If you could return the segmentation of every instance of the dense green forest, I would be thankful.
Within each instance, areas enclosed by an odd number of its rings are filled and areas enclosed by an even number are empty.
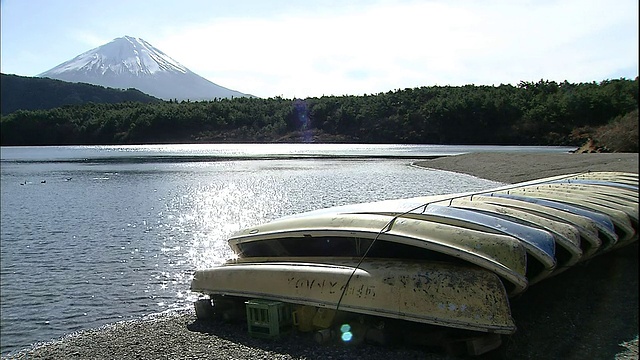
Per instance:
[[[400,89],[383,93],[359,96],[329,96],[302,99],[268,98],[239,98],[197,102],[165,102],[151,103],[129,102],[108,104],[96,103],[35,111],[17,111],[1,118],[1,145],[125,144],[225,142],[342,142],[375,143],[533,145],[580,145],[597,129],[625,119],[637,123],[639,83],[635,80],[622,79],[588,83],[557,83],[552,81],[522,82],[518,85],[482,86],[441,86]],[[635,137],[637,143],[637,125]]]
[[[20,109],[25,110],[45,110],[67,105],[80,105],[88,102],[101,103],[116,103],[130,101],[147,103],[162,101],[135,89],[122,90],[82,83],[73,83],[47,78],[29,77],[7,74],[0,74],[0,107],[2,115],[6,115]]]

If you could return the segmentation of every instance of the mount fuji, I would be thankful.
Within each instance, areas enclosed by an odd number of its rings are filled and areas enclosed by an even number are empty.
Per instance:
[[[215,98],[248,97],[252,96],[220,86],[194,73],[143,39],[125,36],[86,52],[36,76],[72,82],[86,83],[113,88],[134,88],[152,96],[166,100],[211,100]]]

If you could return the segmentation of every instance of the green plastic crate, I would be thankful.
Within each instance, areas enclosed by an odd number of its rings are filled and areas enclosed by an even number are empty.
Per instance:
[[[291,307],[287,304],[282,302],[262,299],[253,299],[245,302],[246,307],[248,328],[249,333],[251,337],[267,338],[271,339],[280,337],[283,334],[290,331],[292,323]]]

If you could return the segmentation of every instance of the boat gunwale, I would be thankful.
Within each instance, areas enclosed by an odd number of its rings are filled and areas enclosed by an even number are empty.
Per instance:
[[[602,240],[598,237],[598,227],[595,221],[585,216],[576,214],[566,211],[515,199],[492,196],[479,195],[473,197],[468,201],[488,203],[518,210],[549,219],[550,220],[566,224],[574,227],[580,233],[580,248],[583,253],[581,261],[591,258],[598,253],[603,244]]]
[[[489,207],[484,207],[484,202],[479,208],[475,208],[470,205],[475,201],[463,200],[469,204],[462,204],[460,199],[455,199],[451,206],[472,209],[515,222],[521,222],[522,225],[534,227],[549,232],[553,237],[556,244],[570,254],[570,258],[562,263],[558,260],[556,269],[569,267],[574,265],[582,259],[583,253],[580,243],[580,236],[579,231],[572,225],[558,221],[553,220],[521,210],[499,205],[487,204]],[[575,241],[573,241],[566,235],[562,231],[570,232],[574,235]],[[501,208],[510,212],[512,211],[516,213],[504,213],[499,210]],[[526,217],[520,218],[516,214]],[[490,207],[495,207],[495,209],[491,209]],[[556,259],[558,258],[556,250]],[[558,229],[553,228],[558,226]]]
[[[472,251],[473,249],[462,247],[457,244],[439,242],[422,238],[400,234],[381,233],[366,229],[356,228],[349,228],[342,226],[333,229],[321,228],[300,228],[284,229],[233,237],[228,240],[229,244],[235,252],[239,253],[238,244],[249,242],[267,240],[276,240],[284,237],[289,238],[303,237],[310,232],[318,232],[326,236],[333,234],[352,237],[358,234],[368,235],[360,238],[373,240],[377,236],[379,240],[414,246],[433,251],[460,259],[494,272],[507,281],[514,287],[510,291],[512,297],[526,290],[530,282],[526,275],[526,251],[520,241],[510,236],[497,234],[503,241],[507,240],[517,247],[522,248],[525,258],[523,271],[514,269],[493,257]],[[390,237],[400,239],[407,239],[410,241],[401,241],[385,240]],[[466,231],[474,231],[468,229],[460,228]]]
[[[467,228],[476,231],[489,232],[493,234],[512,237],[518,240],[526,250],[527,256],[527,268],[526,275],[529,285],[533,284],[551,275],[559,267],[555,255],[555,249],[552,257],[547,252],[539,248],[533,244],[514,235],[503,232],[483,224],[469,221],[466,222],[478,227],[485,228],[490,231]],[[373,215],[378,215],[382,214],[388,216],[414,219],[418,220],[440,222],[435,220],[425,220],[421,217],[439,217],[449,220],[448,217],[435,213],[416,213],[412,212],[400,214],[391,212],[362,212],[356,214]],[[537,273],[530,273],[530,260],[539,263]],[[465,220],[457,218],[449,218],[455,221],[465,222]],[[446,222],[441,222],[443,225],[458,226],[445,223]],[[553,234],[549,234],[552,239]],[[555,244],[555,239],[552,240]]]
[[[517,200],[529,203],[532,203],[571,213],[577,215],[586,217],[593,221],[598,229],[598,238],[602,241],[602,245],[598,251],[606,251],[611,249],[618,243],[619,239],[615,231],[615,226],[611,217],[603,213],[581,207],[571,204],[559,201],[556,199],[541,198],[518,194],[496,192],[491,194],[490,196]]]
[[[591,192],[574,190],[572,189],[562,190],[558,189],[544,188],[541,186],[537,186],[534,188],[523,188],[518,190],[530,191],[536,193],[538,192],[547,194],[557,195],[564,199],[568,193],[569,194],[577,195],[576,197],[570,198],[581,202],[579,204],[583,202],[592,204],[596,206],[601,206],[625,213],[632,221],[638,222],[638,209],[633,207],[635,203],[631,201],[619,198],[611,199],[615,196],[611,196],[604,194],[599,194]]]
[[[540,191],[528,191],[524,190],[515,192],[518,194],[531,197],[541,198],[572,205],[600,213],[609,217],[614,225],[614,229],[618,229],[625,237],[618,236],[618,241],[611,247],[614,247],[619,244],[628,244],[635,234],[630,215],[624,211],[614,208],[610,208],[606,206],[591,202],[584,199],[576,199],[565,197],[559,197],[555,195],[560,195],[562,194],[554,193],[548,193]],[[528,193],[531,195],[526,195]]]

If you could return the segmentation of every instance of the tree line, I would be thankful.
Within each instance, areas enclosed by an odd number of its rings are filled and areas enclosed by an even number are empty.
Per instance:
[[[158,102],[162,100],[143,93],[136,89],[117,89],[83,83],[74,83],[49,78],[29,77],[7,74],[0,74],[0,106],[2,115],[6,115],[18,110],[45,110],[67,105],[80,105],[88,102],[103,103],[114,103],[130,101],[139,102]]]
[[[557,83],[553,81],[522,82],[517,85],[481,86],[439,86],[399,89],[382,93],[357,96],[327,96],[302,99],[268,98],[239,98],[192,102],[167,101],[147,103],[129,101],[117,103],[89,103],[35,111],[18,110],[0,119],[1,145],[149,144],[154,143],[250,142],[299,142],[303,141],[377,143],[434,144],[554,145],[580,145],[589,129],[605,125],[638,109],[638,77],[634,80],[620,79],[588,83]]]

